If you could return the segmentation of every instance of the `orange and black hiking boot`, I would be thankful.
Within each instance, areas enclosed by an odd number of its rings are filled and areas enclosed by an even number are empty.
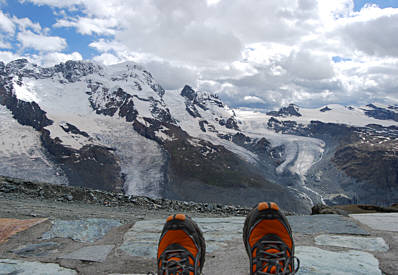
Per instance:
[[[157,258],[158,264],[158,275],[199,275],[201,273],[205,259],[205,242],[201,231],[196,223],[189,217],[183,214],[177,214],[168,217],[165,224],[159,241]]]
[[[255,206],[251,211],[246,218],[243,231],[243,239],[250,261],[250,275],[281,274],[295,274],[299,268],[299,262],[297,258],[297,268],[294,267],[294,243],[291,228],[285,216],[281,213],[277,204],[272,202],[262,202]]]

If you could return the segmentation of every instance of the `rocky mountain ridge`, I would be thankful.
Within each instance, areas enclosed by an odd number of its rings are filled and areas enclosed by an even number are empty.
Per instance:
[[[217,96],[185,86],[181,91],[165,91],[143,67],[129,62],[108,67],[85,61],[69,61],[50,68],[43,68],[22,59],[5,64],[0,62],[0,108],[2,139],[0,145],[0,174],[15,177],[72,185],[136,195],[191,201],[250,205],[259,200],[275,200],[287,210],[297,212],[309,212],[312,205],[321,202],[332,204],[343,201],[388,204],[398,200],[397,184],[395,171],[398,124],[394,118],[397,110],[392,106],[385,107],[369,105],[362,108],[326,106],[318,110],[306,110],[294,105],[265,114],[230,109]],[[372,177],[363,177],[362,170],[371,167],[373,155],[366,153],[356,154],[358,148],[369,153],[370,147],[380,155],[379,162],[388,169]],[[386,189],[390,195],[385,198]]]

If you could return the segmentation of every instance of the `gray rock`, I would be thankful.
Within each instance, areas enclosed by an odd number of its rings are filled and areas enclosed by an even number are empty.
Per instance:
[[[367,214],[354,214],[350,215],[350,216],[373,229],[378,230],[380,230],[398,232],[398,213],[371,213]]]
[[[57,264],[48,263],[32,262],[10,259],[0,259],[0,274],[7,274],[30,275],[34,274],[47,275],[55,275],[53,274],[62,275],[75,275],[78,273],[73,270],[61,267]]]
[[[152,258],[156,258],[158,241],[165,221],[161,218],[156,220],[151,220],[139,221],[125,234],[123,243],[120,247],[120,249],[132,256],[138,256]],[[241,240],[244,220],[246,218],[238,217],[229,217],[227,218],[199,218],[193,219],[196,221],[203,232],[206,243],[206,252],[209,253],[225,248],[227,245],[227,241],[231,241],[237,239]]]
[[[68,259],[81,260],[85,261],[98,262],[104,262],[109,254],[115,246],[113,245],[101,245],[97,246],[94,246],[84,247],[71,253],[62,256],[59,258]]]
[[[289,216],[288,218],[294,232],[298,233],[317,234],[322,233],[345,234],[355,234],[366,235],[369,233],[362,229],[349,218],[344,217],[337,215],[316,215],[314,216]],[[151,220],[139,221],[125,234],[123,243],[120,249],[132,256],[140,256],[152,258],[156,258],[157,244],[164,224],[164,220]],[[225,218],[198,218],[194,219],[202,230],[206,241],[207,253],[211,253],[215,251],[224,249],[227,245],[227,241],[241,240],[244,221],[245,217],[229,217]]]
[[[300,269],[297,275],[349,275],[353,274],[360,275],[380,275],[382,274],[379,268],[378,269],[379,264],[378,260],[371,254],[366,252],[352,250],[341,252],[333,252],[310,246],[298,246],[296,249],[296,255],[300,260]]]
[[[373,251],[377,251],[384,252],[388,251],[389,247],[386,243],[383,238],[377,237],[365,237],[355,236],[333,235],[320,235],[315,238],[315,243],[318,245],[336,246],[340,247],[344,247],[362,250]]]
[[[84,220],[57,220],[53,221],[53,225],[49,231],[43,234],[42,239],[63,238],[70,238],[76,241],[87,242],[94,242],[104,237],[112,228],[117,227],[122,225],[119,221],[111,219],[88,219]]]
[[[352,219],[338,215],[312,215],[310,216],[287,216],[288,220],[292,228],[293,232],[299,233],[312,234],[318,234],[322,233],[333,234],[342,234],[365,235],[369,235],[369,233],[356,224]]]
[[[54,242],[42,242],[44,243],[33,244],[29,244],[22,247],[12,252],[16,254],[23,257],[27,257],[34,256],[38,257],[45,256],[49,254],[49,251],[56,249],[59,245],[58,243]]]
[[[157,246],[158,242],[156,241],[146,241],[132,240],[126,239],[120,247],[120,251],[121,250],[128,254],[132,256],[135,256],[149,258],[156,258],[157,256]],[[157,239],[158,241],[159,239],[160,233]]]
[[[68,201],[72,201],[73,200],[73,196],[69,194],[70,195],[66,195],[65,197]]]

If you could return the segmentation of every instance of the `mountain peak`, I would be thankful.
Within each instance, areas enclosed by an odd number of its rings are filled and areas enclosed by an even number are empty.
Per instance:
[[[193,100],[194,100],[197,95],[197,94],[189,85],[185,85],[181,92],[181,96],[185,97],[192,101]]]
[[[293,104],[289,104],[288,107],[283,107],[278,110],[280,111],[273,111],[267,112],[267,115],[274,116],[282,117],[291,116],[295,116],[299,117],[302,116],[299,112],[299,108],[297,105]]]
[[[66,79],[70,82],[75,82],[83,76],[86,76],[95,72],[97,72],[102,69],[102,67],[92,62],[82,61],[75,61],[69,60],[64,63],[60,63],[60,64],[54,66],[55,72],[61,72]]]

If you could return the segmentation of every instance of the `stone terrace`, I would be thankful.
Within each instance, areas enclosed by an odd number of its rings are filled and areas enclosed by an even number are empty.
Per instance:
[[[20,232],[10,236],[8,240],[0,244],[0,274],[145,274],[156,269],[156,246],[165,219],[143,219],[131,224],[124,224],[117,219],[94,218],[75,220],[43,219],[39,222],[29,221],[32,226],[26,226],[20,230],[14,226]],[[398,274],[398,213],[388,213],[384,214],[358,214],[347,217],[336,215],[288,216],[293,230],[296,244],[296,256],[300,259],[301,267],[298,274],[316,275],[325,274]],[[223,217],[219,218],[203,217],[195,218],[205,235],[207,250],[206,261],[203,274],[248,274],[248,260],[242,241],[242,232],[244,217]],[[5,220],[0,220],[0,231],[7,227]],[[8,229],[12,226],[12,221],[8,219]],[[22,224],[19,220],[13,224]]]

